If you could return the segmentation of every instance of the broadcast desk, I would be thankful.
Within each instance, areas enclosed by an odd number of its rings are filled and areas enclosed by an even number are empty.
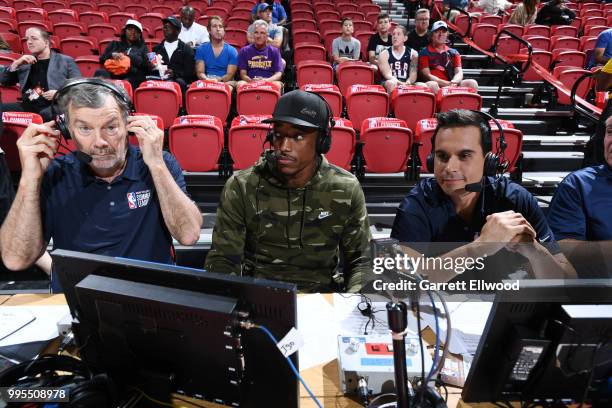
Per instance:
[[[342,408],[357,408],[363,406],[357,402],[344,396],[341,391],[337,360],[333,360],[326,363],[307,369],[300,373],[314,394],[325,407]],[[37,306],[65,304],[65,298],[61,295],[34,294],[20,295],[10,296],[0,296],[0,305],[9,306],[37,305]],[[460,393],[458,389],[449,387],[448,408],[486,408],[495,406],[491,404],[477,404],[469,405],[460,401]],[[222,408],[221,405],[195,400],[177,396],[173,400],[174,407],[186,407],[190,408],[199,407]],[[311,408],[316,406],[304,388],[300,386],[300,408]]]

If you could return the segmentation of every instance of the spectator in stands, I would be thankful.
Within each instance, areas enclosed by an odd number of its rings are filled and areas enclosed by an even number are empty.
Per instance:
[[[279,2],[272,0],[262,0],[261,2],[256,4],[252,9],[252,16],[253,20],[255,20],[262,17],[258,17],[258,7],[262,4],[266,4],[272,7],[272,23],[280,25],[285,25],[287,22],[287,14],[283,5]]]
[[[563,6],[563,0],[551,0],[543,4],[545,5],[538,11],[535,23],[538,24],[553,26],[551,25],[570,25],[577,15],[571,10]]]
[[[126,21],[125,26],[121,33],[120,40],[109,43],[102,55],[100,57],[100,63],[105,66],[106,71],[100,72],[96,72],[96,76],[101,75],[115,79],[124,79],[129,81],[135,90],[151,71],[151,65],[147,57],[148,49],[142,38],[142,26],[140,22],[132,19]]]
[[[209,33],[206,27],[194,21],[195,19],[195,11],[192,6],[185,5],[181,10],[180,17],[182,25],[179,36],[179,39],[194,49],[198,47],[199,45],[210,41],[209,38]]]
[[[342,35],[334,39],[332,43],[332,54],[334,63],[334,67],[338,64],[347,61],[354,61],[359,60],[361,46],[360,41],[352,36],[354,29],[352,18],[342,18]]]
[[[444,14],[446,15],[448,10],[452,7],[463,10],[467,12],[469,6],[472,2],[469,0],[443,0],[443,4]],[[458,14],[460,14],[460,12],[454,9],[450,11],[449,17],[449,21],[453,22]]]
[[[382,12],[377,19],[377,32],[372,35],[369,40],[367,49],[368,55],[368,61],[376,67],[378,64],[378,57],[381,52],[392,45],[391,35],[389,35],[390,20],[388,14]]]
[[[241,49],[238,58],[238,67],[240,71],[240,80],[237,85],[239,86],[244,83],[262,80],[272,83],[282,91],[283,85],[281,81],[284,67],[279,49],[268,44],[268,24],[263,20],[257,20],[253,23],[254,29],[254,43]]]
[[[537,6],[540,0],[524,0],[520,3],[519,3],[512,13],[508,22],[511,24],[515,24],[524,26],[530,24],[534,24],[537,17]]]
[[[258,14],[259,18],[267,23],[268,29],[268,35],[267,42],[268,44],[280,49],[282,45],[283,39],[283,29],[276,24],[272,23],[272,7],[266,3],[260,3],[258,6]],[[249,44],[254,44],[254,36],[255,22],[249,26],[247,30],[247,40]]]
[[[476,81],[472,79],[463,79],[463,72],[461,64],[461,56],[458,51],[447,46],[448,30],[447,24],[443,21],[436,21],[432,27],[432,33],[430,45],[419,52],[419,70],[422,78],[434,93],[437,93],[439,89],[448,86],[460,86],[478,89],[478,85]]]
[[[195,72],[194,50],[179,39],[179,33],[181,29],[181,23],[175,16],[169,16],[163,20],[164,41],[153,48],[154,53],[161,55],[163,62],[167,67],[166,75],[168,79],[178,83],[181,87],[183,95],[185,95],[189,84],[194,80]]]
[[[604,163],[578,170],[568,175],[558,186],[548,211],[548,219],[552,230],[556,238],[560,243],[563,250],[579,272],[581,277],[612,277],[612,263],[610,263],[610,252],[612,248],[612,219],[610,215],[612,211],[612,116],[608,115],[605,121],[605,135],[603,139],[603,149]],[[583,241],[600,241],[587,244]]]
[[[8,53],[12,52],[10,45],[3,39],[1,35],[0,36],[0,53]]]
[[[406,43],[407,46],[418,52],[429,45],[431,34],[429,31],[430,13],[428,9],[423,8],[416,11],[415,18],[415,27],[408,35],[408,39]]]
[[[22,95],[22,103],[7,103],[2,105],[2,111],[16,111],[37,113],[46,121],[51,120],[53,116],[51,106],[54,95],[68,79],[81,77],[81,72],[72,57],[61,54],[51,50],[49,34],[37,27],[32,27],[26,30],[26,37],[27,46],[31,54],[25,54],[16,60],[2,73],[0,83],[7,86],[19,84]]]
[[[511,7],[514,4],[505,0],[479,0],[476,4],[477,7],[483,9],[484,13],[491,15],[497,15],[502,16],[507,14],[505,10]]]
[[[205,263],[205,268],[212,272],[239,274],[297,283],[299,290],[313,292],[337,290],[332,284],[339,269],[339,257],[343,259],[345,289],[354,293],[360,289],[363,276],[369,268],[369,226],[364,196],[359,183],[353,175],[329,163],[322,153],[328,149],[330,126],[330,109],[322,98],[312,93],[295,90],[284,95],[278,100],[271,120],[274,127],[268,139],[272,147],[255,166],[235,173],[226,183],[220,201],[213,235],[212,246]]]
[[[407,251],[418,250],[428,256],[444,258],[486,257],[483,271],[473,270],[462,274],[455,268],[446,269],[442,267],[420,271],[433,281],[442,281],[475,278],[498,282],[525,262],[524,256],[529,260],[534,276],[538,278],[571,277],[575,275],[575,271],[560,252],[553,235],[535,198],[524,188],[504,177],[484,177],[485,155],[492,150],[492,141],[486,121],[476,112],[464,110],[452,110],[438,114],[438,125],[432,141],[433,178],[421,179],[400,204],[391,233],[392,237],[411,246]],[[440,245],[436,250],[432,243],[457,243],[449,246]],[[511,250],[498,257],[492,256],[505,248]],[[523,256],[516,256],[513,251]]]
[[[399,84],[412,85],[416,83],[418,71],[418,53],[414,50],[404,45],[407,40],[406,29],[404,26],[397,26],[392,33],[392,47],[385,50],[379,55],[379,66],[380,72],[383,78],[383,85],[390,94]]]
[[[208,23],[211,41],[201,45],[196,51],[195,57],[197,78],[203,80],[208,80],[224,82],[232,88],[236,85],[234,78],[237,70],[238,60],[238,53],[234,47],[224,42],[225,33],[223,20],[217,16],[210,16]]]
[[[612,27],[599,34],[594,50],[588,65],[589,69],[595,66],[600,65],[605,65],[612,56]]]
[[[172,263],[172,236],[184,245],[193,245],[199,237],[202,220],[200,211],[187,195],[181,169],[175,159],[163,150],[163,133],[149,116],[129,117],[128,97],[122,89],[110,90],[101,80],[91,79],[86,82],[61,91],[58,103],[78,152],[54,159],[58,146],[59,132],[53,122],[29,125],[17,142],[22,166],[20,185],[14,202],[0,231],[1,258],[10,270],[21,270],[32,264],[43,252],[51,237],[56,248],[167,263]],[[138,137],[139,149],[128,144],[128,131]]]

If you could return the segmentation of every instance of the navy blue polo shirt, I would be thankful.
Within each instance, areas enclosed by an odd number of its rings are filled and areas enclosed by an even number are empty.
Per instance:
[[[116,256],[163,263],[173,263],[171,251],[172,238],[164,222],[152,177],[139,149],[129,145],[126,158],[127,162],[122,174],[109,183],[94,176],[89,166],[79,162],[72,153],[54,160],[44,175],[41,191],[41,207],[44,236],[47,243],[52,236],[54,248],[64,249],[111,256]],[[164,152],[164,160],[170,172],[180,188],[186,193],[186,187],[181,169],[177,161],[171,154]]]
[[[612,168],[607,165],[600,165],[585,168],[569,174],[559,185],[550,206],[548,214],[548,221],[556,239],[573,239],[591,241],[612,240]]]

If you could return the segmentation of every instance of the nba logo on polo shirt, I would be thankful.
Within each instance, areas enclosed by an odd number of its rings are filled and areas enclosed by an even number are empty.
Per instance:
[[[150,197],[150,190],[145,190],[143,191],[135,192],[131,192],[127,193],[127,197],[128,205],[130,209],[134,209],[148,205]]]

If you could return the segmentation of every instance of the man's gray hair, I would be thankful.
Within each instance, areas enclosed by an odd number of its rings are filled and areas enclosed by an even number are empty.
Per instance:
[[[265,20],[261,19],[260,19],[253,21],[253,30],[254,30],[259,26],[264,26],[266,29],[267,30],[269,25],[268,24]]]
[[[94,109],[101,108],[106,102],[108,96],[113,97],[122,113],[123,118],[126,123],[130,112],[130,107],[128,103],[129,99],[128,95],[122,87],[109,84],[117,89],[123,96],[122,98],[110,89],[104,86],[93,83],[84,83],[72,87],[61,95],[58,101],[58,107],[60,112],[64,114],[65,118],[65,123],[69,124],[69,107],[78,108],[90,108]],[[70,85],[71,83],[83,79],[79,78],[67,81],[64,86]]]

